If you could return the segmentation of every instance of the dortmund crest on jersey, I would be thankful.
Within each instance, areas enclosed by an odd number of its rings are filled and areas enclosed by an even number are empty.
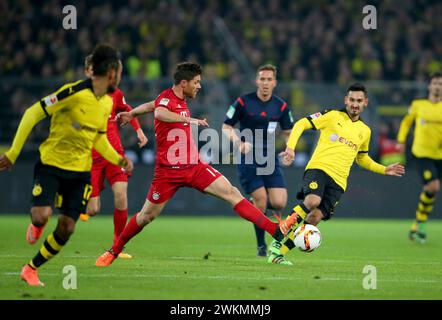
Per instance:
[[[317,189],[318,187],[318,185],[316,181],[312,181],[309,185],[309,188],[313,190]]]
[[[40,184],[35,184],[32,191],[32,195],[36,197],[37,196],[39,196],[42,192],[42,188]]]
[[[428,180],[432,178],[432,172],[429,170],[425,170],[423,174],[425,180]]]

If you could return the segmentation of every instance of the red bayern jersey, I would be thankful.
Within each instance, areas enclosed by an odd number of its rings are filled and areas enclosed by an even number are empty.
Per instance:
[[[199,163],[199,155],[197,147],[191,133],[191,127],[188,123],[178,122],[164,122],[155,118],[154,122],[155,128],[156,146],[157,150],[156,155],[156,165],[172,167],[177,168]],[[184,99],[177,97],[171,87],[161,93],[155,100],[155,108],[160,107],[166,108],[170,111],[186,117],[190,117],[190,112]]]
[[[121,154],[124,152],[119,133],[119,124],[116,120],[116,115],[120,112],[129,112],[133,108],[126,103],[123,92],[118,88],[113,92],[108,94],[113,100],[113,104],[111,113],[109,116],[107,130],[107,137],[110,143],[117,152]],[[134,130],[136,131],[141,127],[138,121],[135,117],[130,123]],[[98,159],[103,157],[93,148],[92,153],[93,159]]]

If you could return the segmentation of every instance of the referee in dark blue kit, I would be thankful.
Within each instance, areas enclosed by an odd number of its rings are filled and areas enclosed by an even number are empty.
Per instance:
[[[259,152],[265,155],[272,150],[274,151],[274,145],[269,149],[267,143],[269,135],[275,133],[278,123],[287,141],[294,123],[290,109],[284,100],[272,93],[277,84],[276,76],[277,70],[275,66],[267,64],[258,68],[256,79],[257,91],[241,96],[229,107],[223,126],[223,131],[241,152],[241,160],[237,167],[241,185],[245,192],[250,195],[255,206],[264,213],[268,209],[277,211],[283,209],[287,203],[287,190],[276,152],[271,161],[275,162],[274,170],[269,174],[260,174],[259,168],[263,166],[261,160],[256,158]],[[258,249],[258,256],[267,257],[267,246],[265,240],[265,231],[255,226]],[[268,262],[272,263],[292,265],[282,256],[269,257]],[[246,140],[243,134],[247,130],[252,133],[253,143]],[[239,132],[233,128],[238,121],[240,125]],[[253,161],[245,161],[251,157]]]

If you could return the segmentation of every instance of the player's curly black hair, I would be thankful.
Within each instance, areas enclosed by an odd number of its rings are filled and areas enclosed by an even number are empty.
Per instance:
[[[182,80],[186,80],[189,81],[196,77],[197,75],[201,75],[202,73],[202,69],[200,65],[194,62],[182,62],[177,65],[174,72],[173,76],[175,85],[179,84]]]
[[[434,79],[436,78],[440,78],[442,77],[442,73],[440,72],[436,72],[431,74],[430,74],[429,78],[429,82],[430,82]]]
[[[353,84],[349,86],[347,90],[347,94],[351,91],[360,91],[364,92],[365,97],[367,97],[368,93],[364,85],[363,85],[359,83],[353,83]]]
[[[119,66],[119,62],[121,58],[121,56],[119,52],[109,44],[102,43],[97,45],[93,50],[91,59],[93,71],[94,75],[101,76],[106,74],[108,70],[114,69],[117,70]]]

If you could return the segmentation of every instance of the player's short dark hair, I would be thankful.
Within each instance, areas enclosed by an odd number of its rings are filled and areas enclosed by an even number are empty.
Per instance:
[[[266,65],[261,65],[257,70],[257,74],[260,74],[258,73],[265,70],[269,71],[272,71],[274,75],[274,76],[276,80],[277,72],[277,67],[271,64],[264,64]]]
[[[120,53],[114,48],[108,44],[98,44],[94,49],[92,53],[92,58],[91,58],[94,75],[106,75],[107,71],[113,69],[117,70],[119,66],[119,62],[121,58]]]
[[[364,96],[367,97],[368,95],[368,93],[364,85],[363,85],[359,83],[355,83],[351,85],[350,85],[347,90],[347,94],[351,91],[360,91],[364,92]]]
[[[173,76],[175,85],[179,84],[182,80],[186,80],[189,81],[196,77],[197,75],[201,75],[202,73],[202,69],[200,65],[194,62],[182,62],[177,65],[174,72]]]
[[[89,55],[85,57],[84,65],[85,69],[88,69],[91,65],[92,67],[92,54],[89,54]]]
[[[436,72],[431,74],[430,74],[429,78],[429,82],[430,82],[434,79],[436,78],[440,78],[442,77],[442,73],[440,72]]]

